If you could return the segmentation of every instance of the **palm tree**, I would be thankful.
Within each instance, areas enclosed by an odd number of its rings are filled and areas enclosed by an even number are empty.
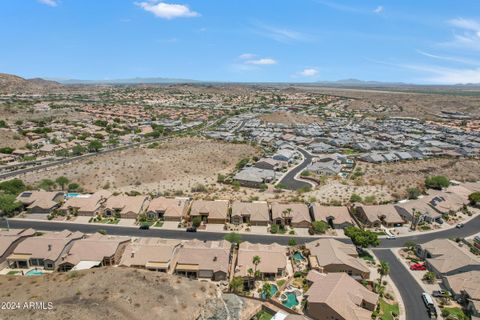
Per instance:
[[[382,283],[382,278],[387,275],[388,275],[390,270],[389,263],[385,261],[380,261],[380,265],[378,269],[378,271],[380,275],[380,283]]]
[[[291,216],[292,209],[290,208],[285,209],[282,213],[282,217],[285,222],[286,217],[287,218],[290,218]]]
[[[65,186],[69,183],[69,179],[64,176],[59,176],[61,177],[58,177],[55,181],[57,184],[61,186],[62,191],[64,190]]]
[[[271,298],[271,284],[267,282],[265,283],[264,284],[262,288],[262,292],[264,295],[266,300],[267,299]]]
[[[251,278],[254,274],[254,270],[251,268],[250,267],[247,271],[247,273]]]
[[[253,263],[255,267],[255,272],[257,269],[258,265],[261,261],[261,260],[260,256],[257,255],[253,257],[252,262]]]

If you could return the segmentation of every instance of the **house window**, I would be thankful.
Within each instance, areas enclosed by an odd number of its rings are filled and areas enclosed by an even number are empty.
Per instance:
[[[47,269],[53,269],[53,264],[51,263],[47,263],[46,266]]]

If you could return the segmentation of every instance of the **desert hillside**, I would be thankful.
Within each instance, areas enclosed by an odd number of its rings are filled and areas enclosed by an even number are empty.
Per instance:
[[[127,319],[131,320],[166,319],[220,319],[225,312],[225,305],[218,290],[214,284],[148,271],[125,268],[102,268],[76,272],[62,273],[57,273],[41,276],[0,276],[0,291],[1,301],[12,301],[21,303],[35,301],[52,302],[53,310],[26,310],[22,308],[18,310],[0,310],[0,319],[72,319],[79,320],[102,319]]]

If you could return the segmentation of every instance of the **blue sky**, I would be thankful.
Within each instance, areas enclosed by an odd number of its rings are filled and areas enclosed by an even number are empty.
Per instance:
[[[0,0],[0,72],[16,74],[25,77],[50,77],[82,79],[112,79],[136,77],[165,77],[217,81],[263,81],[304,82],[353,78],[365,80],[418,83],[480,83],[480,0],[441,1],[437,0],[380,0],[376,1],[332,0],[167,0],[163,1],[135,0]]]

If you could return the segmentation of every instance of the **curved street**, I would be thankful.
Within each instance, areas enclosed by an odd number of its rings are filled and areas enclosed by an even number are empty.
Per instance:
[[[312,185],[307,182],[295,179],[295,176],[300,173],[309,165],[310,165],[313,157],[308,152],[300,148],[296,148],[304,157],[303,162],[295,167],[286,174],[278,183],[283,185],[289,190],[296,190],[300,189],[304,187],[309,187]]]

